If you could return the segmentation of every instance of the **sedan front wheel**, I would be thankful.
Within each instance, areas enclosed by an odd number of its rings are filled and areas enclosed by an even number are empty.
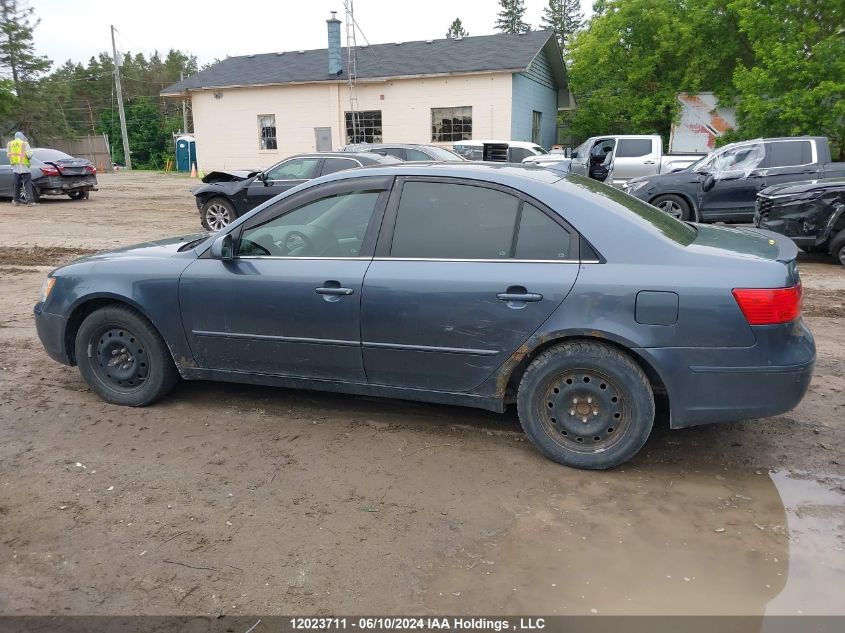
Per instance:
[[[207,230],[216,232],[228,226],[236,217],[234,206],[230,201],[220,197],[214,197],[202,204],[201,217],[202,224]]]
[[[539,355],[528,367],[520,383],[517,399],[519,417],[526,434],[538,450],[547,457],[561,464],[583,469],[605,469],[619,465],[634,456],[645,443],[652,429],[655,413],[654,397],[648,378],[632,358],[612,347],[599,343],[580,341],[556,346]]]

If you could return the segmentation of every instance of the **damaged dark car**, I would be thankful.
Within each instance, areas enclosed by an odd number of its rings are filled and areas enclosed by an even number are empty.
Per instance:
[[[316,177],[363,166],[402,162],[398,158],[374,153],[331,153],[300,154],[286,159],[265,170],[230,170],[212,171],[202,179],[204,184],[193,191],[203,227],[210,231],[218,231],[242,215],[279,194]]]
[[[828,252],[845,267],[845,178],[833,178],[790,183],[770,187],[758,193],[754,221],[756,227],[773,231],[789,237],[802,249],[809,252]]]

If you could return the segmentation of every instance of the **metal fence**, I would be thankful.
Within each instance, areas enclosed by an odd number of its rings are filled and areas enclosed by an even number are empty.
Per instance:
[[[58,138],[46,139],[43,146],[59,150],[78,158],[85,158],[91,161],[99,172],[113,170],[108,141],[106,135],[91,135],[72,138]]]

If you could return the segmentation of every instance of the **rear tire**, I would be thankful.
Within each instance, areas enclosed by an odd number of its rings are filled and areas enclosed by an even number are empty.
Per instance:
[[[234,206],[228,199],[218,196],[216,196],[203,203],[201,209],[201,221],[203,226],[206,230],[216,232],[226,227],[237,217]]]
[[[831,240],[829,252],[845,267],[845,229],[843,229]]]
[[[105,401],[125,406],[139,407],[153,403],[168,393],[179,380],[179,375],[165,342],[151,323],[135,310],[127,306],[116,305],[104,307],[93,312],[82,322],[75,340],[75,355],[81,375],[92,389]]]
[[[635,455],[645,443],[652,429],[655,413],[653,392],[645,374],[632,358],[612,347],[599,343],[581,341],[559,345],[540,354],[528,367],[520,382],[517,397],[518,414],[524,431],[536,448],[549,459],[568,466],[585,469],[608,469],[623,463]]]
[[[679,196],[671,194],[659,196],[652,200],[651,204],[678,219],[682,221],[689,221],[693,220],[693,215],[692,210],[688,202],[683,198]]]

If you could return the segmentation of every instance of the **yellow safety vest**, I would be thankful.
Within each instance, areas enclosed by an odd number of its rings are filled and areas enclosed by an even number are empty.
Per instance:
[[[14,165],[22,163],[26,166],[30,166],[30,161],[24,150],[25,146],[25,142],[18,139],[14,139],[8,143],[7,147],[10,164]]]

